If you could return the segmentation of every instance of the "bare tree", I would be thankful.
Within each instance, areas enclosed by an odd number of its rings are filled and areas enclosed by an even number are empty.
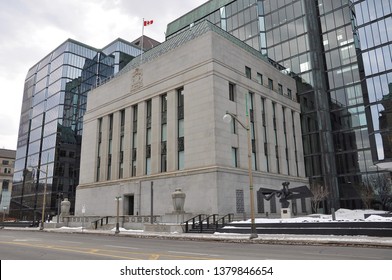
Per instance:
[[[373,187],[375,195],[375,199],[377,203],[381,206],[381,209],[385,210],[389,210],[392,206],[392,190],[391,175],[388,171],[387,173],[381,173],[369,176],[369,180]]]
[[[363,183],[356,185],[354,185],[355,190],[357,191],[366,209],[370,209],[375,198],[375,193],[371,184],[370,184],[363,182]]]
[[[310,185],[310,189],[313,195],[313,197],[311,197],[311,201],[313,212],[317,213],[318,208],[319,210],[320,203],[326,199],[329,195],[329,190],[319,183],[315,182],[312,182]]]

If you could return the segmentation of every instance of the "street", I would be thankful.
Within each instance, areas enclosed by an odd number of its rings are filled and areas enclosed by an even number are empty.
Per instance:
[[[391,248],[377,248],[326,246],[280,245],[232,243],[209,241],[192,241],[151,238],[138,238],[126,236],[101,235],[95,234],[42,232],[36,231],[0,230],[0,260],[392,260],[392,252]]]

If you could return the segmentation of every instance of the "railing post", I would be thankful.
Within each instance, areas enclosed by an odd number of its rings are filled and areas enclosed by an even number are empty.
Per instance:
[[[199,218],[199,232],[201,233],[203,231],[202,218],[200,213]]]
[[[185,232],[188,233],[188,228],[189,230],[188,225],[189,221],[186,221],[185,226]]]

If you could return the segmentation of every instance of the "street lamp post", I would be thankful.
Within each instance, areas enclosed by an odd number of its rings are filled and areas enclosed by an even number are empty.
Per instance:
[[[248,152],[248,171],[249,181],[250,201],[251,223],[251,232],[250,239],[253,239],[258,237],[258,236],[256,232],[255,220],[254,199],[253,183],[252,164],[252,151],[251,134],[250,129],[249,112],[248,107],[246,101],[246,124],[242,123],[237,117],[237,116],[227,111],[223,118],[224,122],[230,123],[233,119],[239,123],[247,132]]]
[[[115,234],[118,234],[120,232],[119,227],[119,206],[121,198],[121,196],[116,196],[115,198],[117,202],[116,220],[116,227]]]
[[[7,206],[3,206],[3,222],[5,222],[5,215],[7,208]]]
[[[61,192],[60,191],[57,195],[58,200],[57,207],[57,225],[59,222],[60,215],[61,203],[61,198],[63,197],[63,193]]]

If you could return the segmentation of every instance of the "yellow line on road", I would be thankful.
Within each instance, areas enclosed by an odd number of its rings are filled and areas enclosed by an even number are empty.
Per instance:
[[[44,248],[53,250],[73,252],[83,254],[90,255],[94,255],[115,258],[119,259],[138,260],[144,260],[148,259],[150,260],[165,259],[170,258],[184,260],[190,259],[195,260],[219,260],[216,258],[189,256],[170,254],[154,254],[146,252],[127,251],[111,250],[105,250],[94,248],[85,248],[79,247],[75,249],[69,246],[65,247],[37,243],[33,244],[29,243],[9,242],[4,242],[0,241],[0,244],[6,244],[19,246],[39,248]],[[134,255],[134,257],[126,256],[128,255]],[[137,254],[140,257],[136,257]]]

